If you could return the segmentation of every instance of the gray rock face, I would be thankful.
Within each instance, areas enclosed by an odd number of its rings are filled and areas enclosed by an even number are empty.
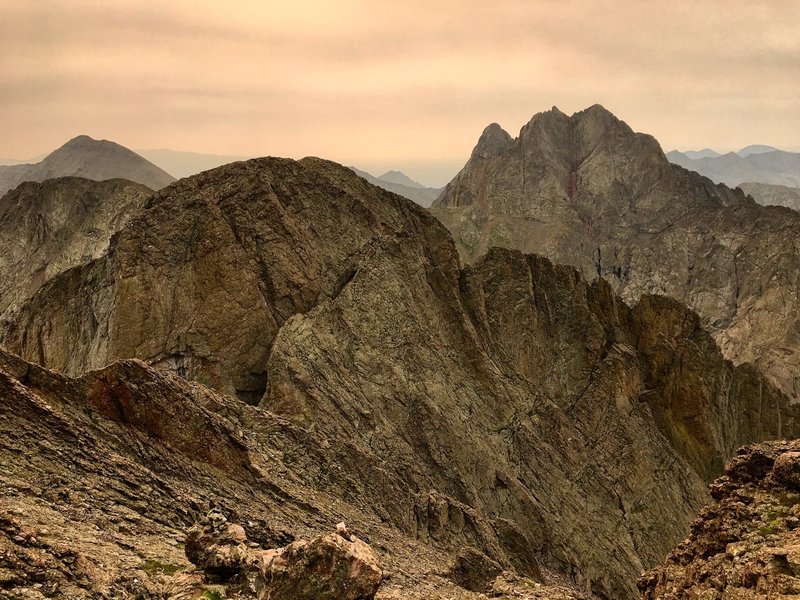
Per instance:
[[[60,273],[100,257],[107,249],[112,235],[118,231],[142,208],[153,192],[145,186],[124,180],[110,180],[99,182],[78,178],[61,178],[38,183],[26,182],[0,198],[0,328],[12,318],[13,313],[43,285]]]
[[[455,558],[449,551],[388,523],[382,509],[364,489],[384,485],[380,492],[401,498],[409,492],[382,478],[382,468],[348,444],[296,426],[286,420],[170,374],[148,368],[139,361],[124,361],[77,379],[67,378],[0,351],[0,516],[3,594],[16,598],[194,598],[222,596],[250,600],[263,599],[265,579],[274,598],[278,598],[277,586],[308,593],[308,587],[326,575],[325,557],[346,559],[327,563],[338,582],[356,575],[359,582],[377,584],[374,569],[359,569],[362,543],[328,543],[318,535],[344,519],[357,539],[368,537],[383,568],[390,569],[391,579],[382,582],[377,598],[480,600],[478,596],[436,575]],[[505,576],[497,582],[510,597],[576,600],[587,597],[579,591],[536,584],[536,595],[521,595],[535,583],[517,576]],[[186,528],[210,512],[221,526],[215,532]],[[204,567],[205,576],[188,565],[187,558]],[[234,571],[246,578],[220,582]],[[475,520],[477,527],[486,528],[485,521]],[[318,541],[304,546],[303,538]]]
[[[657,293],[680,299],[699,313],[729,359],[737,363],[752,362],[795,400],[800,397],[800,215],[778,208],[759,206],[738,190],[731,190],[669,163],[653,137],[636,133],[603,108],[595,106],[569,117],[556,109],[534,116],[504,153],[492,159],[471,159],[434,204],[432,211],[453,233],[462,258],[470,263],[496,245],[542,254],[554,261],[576,266],[588,277],[604,276],[627,302],[635,303],[642,294]]]
[[[205,455],[219,467],[254,460],[261,472],[270,472],[273,449],[309,487],[367,508],[383,524],[451,556],[471,546],[498,564],[534,578],[552,571],[568,575],[582,588],[604,598],[635,598],[637,573],[661,560],[708,498],[705,485],[738,445],[758,439],[800,434],[795,407],[751,367],[727,363],[695,314],[669,299],[649,295],[631,310],[603,279],[589,283],[576,270],[515,251],[496,249],[462,270],[453,240],[439,221],[413,203],[371,186],[343,167],[318,159],[260,159],[224,167],[181,181],[153,196],[143,211],[114,237],[105,256],[56,277],[23,306],[3,340],[10,350],[72,374],[125,357],[137,357],[255,404],[212,402],[221,418],[253,414],[235,426],[241,445],[202,441]],[[161,426],[163,409],[151,409],[123,384],[97,396],[109,414],[125,409],[120,422],[150,429],[172,446],[195,452],[190,431],[180,425],[182,417]],[[308,432],[310,450],[269,440],[276,427],[268,415],[295,432]]]
[[[739,187],[747,194],[753,197],[759,204],[767,206],[781,206],[800,211],[800,188],[758,183],[742,183]]]
[[[84,135],[76,137],[48,155],[40,163],[0,166],[0,195],[26,181],[40,182],[57,177],[81,177],[98,181],[121,178],[142,184],[156,191],[174,181],[174,177],[130,150],[113,142],[105,140],[96,140]]]
[[[485,128],[477,144],[473,150],[471,157],[474,159],[489,159],[497,157],[506,151],[513,142],[513,138],[495,122]]]

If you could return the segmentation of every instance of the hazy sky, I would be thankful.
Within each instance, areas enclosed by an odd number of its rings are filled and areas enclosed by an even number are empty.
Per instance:
[[[713,147],[724,151],[759,142],[800,151],[800,0],[734,0],[649,2],[645,0],[456,0],[221,1],[121,0],[0,0],[0,158],[27,158],[51,150],[79,133],[113,140],[132,148],[161,148],[236,155],[321,156],[376,171],[398,167],[428,184],[442,184],[464,163],[484,125],[496,120],[514,136],[531,116],[554,105],[569,113],[601,102],[637,130],[655,134],[665,150]]]

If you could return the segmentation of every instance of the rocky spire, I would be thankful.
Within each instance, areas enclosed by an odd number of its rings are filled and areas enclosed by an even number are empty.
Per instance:
[[[490,159],[501,155],[513,144],[513,139],[498,123],[492,123],[484,129],[477,144],[472,152],[471,158]]]

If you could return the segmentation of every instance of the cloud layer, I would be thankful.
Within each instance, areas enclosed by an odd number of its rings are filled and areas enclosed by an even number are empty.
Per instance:
[[[742,0],[647,3],[636,0],[441,1],[325,0],[295,2],[126,0],[107,2],[84,0],[0,0],[0,129],[0,157],[25,158],[52,149],[78,133],[113,139],[130,147],[160,147],[225,154],[302,156],[312,154],[377,170],[399,166],[432,183],[442,183],[465,160],[484,125],[495,120],[514,134],[535,113],[555,105],[569,113],[600,102],[638,130],[654,134],[666,149],[712,146],[725,151],[755,142],[800,150],[800,2]]]

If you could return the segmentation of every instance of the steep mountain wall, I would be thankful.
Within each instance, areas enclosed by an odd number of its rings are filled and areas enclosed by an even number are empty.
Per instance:
[[[153,192],[148,187],[125,180],[110,180],[99,182],[71,177],[49,180],[42,183],[26,182],[0,198],[0,329],[11,319],[11,315],[45,283],[60,273],[99,257],[106,252],[112,236],[124,226],[143,206]]]
[[[661,560],[708,498],[705,486],[737,446],[755,440],[798,434],[797,409],[753,368],[727,363],[696,315],[675,301],[651,295],[629,309],[603,279],[590,283],[576,270],[515,251],[496,249],[463,270],[452,238],[438,221],[411,202],[373,187],[340,165],[320,160],[260,159],[223,167],[176,183],[152,197],[142,211],[112,239],[107,254],[52,279],[24,305],[3,339],[9,349],[57,370],[77,374],[120,358],[135,357],[240,398],[217,404],[213,411],[274,415],[311,436],[306,442],[325,454],[324,469],[303,461],[292,470],[314,487],[346,503],[357,503],[403,534],[451,555],[470,545],[523,574],[556,571],[600,598],[634,598],[636,574]],[[156,410],[144,418],[149,429],[178,425]],[[242,436],[259,435],[262,425],[254,422],[241,426]],[[119,394],[102,392],[113,411]],[[289,447],[281,451],[290,457],[303,450]],[[240,460],[222,456],[219,466]]]
[[[800,213],[758,205],[744,195],[669,163],[653,137],[636,133],[602,107],[595,106],[569,117],[556,109],[534,116],[515,140],[498,134],[494,125],[487,128],[467,164],[443,192],[431,210],[453,234],[464,261],[472,262],[495,244],[543,255],[555,262],[574,265],[588,277],[604,276],[627,302],[636,303],[642,294],[663,294],[678,299],[697,311],[728,357],[736,363],[751,362],[795,400],[800,396]]]

